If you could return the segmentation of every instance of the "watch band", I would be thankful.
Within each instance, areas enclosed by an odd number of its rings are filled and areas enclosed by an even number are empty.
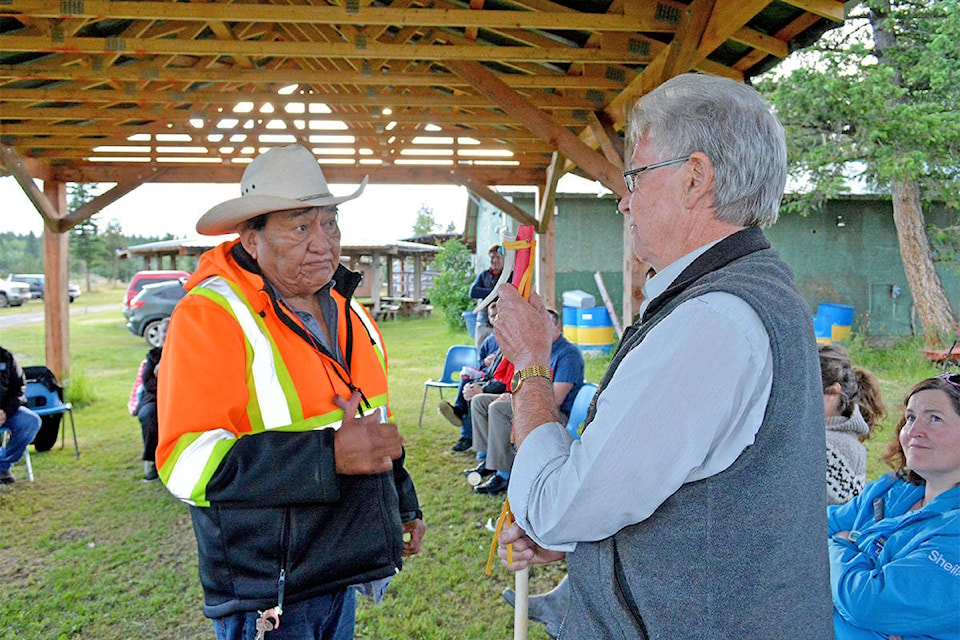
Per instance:
[[[511,390],[512,393],[516,393],[522,386],[524,381],[529,378],[536,377],[542,377],[552,382],[553,378],[552,373],[548,367],[541,365],[534,365],[518,370],[515,374]]]

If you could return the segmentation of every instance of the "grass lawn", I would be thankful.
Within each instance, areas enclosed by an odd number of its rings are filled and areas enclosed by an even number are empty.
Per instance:
[[[135,371],[148,346],[126,330],[120,311],[121,289],[85,293],[74,305],[116,304],[115,310],[71,314],[70,338],[72,395],[82,456],[76,460],[70,445],[33,456],[36,483],[27,483],[22,463],[13,468],[19,482],[0,488],[0,576],[4,601],[0,610],[0,639],[84,638],[102,640],[153,638],[212,638],[212,627],[201,615],[201,593],[196,570],[196,548],[187,508],[169,496],[159,483],[142,484],[141,441],[138,421],[127,413],[126,404]],[[471,342],[465,332],[450,332],[437,317],[427,319],[386,321],[382,324],[391,364],[391,402],[406,443],[408,466],[416,482],[428,528],[421,554],[409,560],[391,585],[384,603],[376,606],[361,598],[357,620],[357,638],[501,639],[512,635],[512,611],[499,596],[514,580],[497,565],[490,577],[483,574],[492,535],[483,525],[500,512],[501,499],[474,495],[459,472],[473,463],[473,457],[448,451],[459,434],[436,411],[439,393],[430,390],[422,428],[417,426],[424,380],[439,375],[444,352],[450,344]],[[879,351],[855,341],[851,349],[855,359],[879,375],[893,421],[904,392],[913,382],[936,372],[918,353],[920,342],[909,340]],[[12,327],[0,325],[0,341],[26,365],[44,362],[44,325],[36,323]],[[535,570],[530,580],[533,593],[551,588],[563,573],[563,564]],[[883,472],[877,459],[890,427],[870,443],[870,478]],[[606,360],[588,360],[587,378],[598,383]],[[40,310],[38,302],[0,311],[0,317]],[[540,624],[531,624],[531,639],[547,639]]]

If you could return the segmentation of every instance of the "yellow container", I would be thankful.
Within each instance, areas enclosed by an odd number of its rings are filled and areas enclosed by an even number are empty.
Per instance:
[[[576,325],[563,325],[562,330],[562,335],[568,340],[575,343],[578,341],[579,329]]]
[[[608,326],[588,327],[580,326],[576,329],[578,334],[577,343],[581,345],[603,345],[615,343],[615,334],[612,326]]]
[[[852,328],[851,326],[838,325],[834,324],[831,328],[831,340],[834,342],[844,342],[849,340],[851,336]]]

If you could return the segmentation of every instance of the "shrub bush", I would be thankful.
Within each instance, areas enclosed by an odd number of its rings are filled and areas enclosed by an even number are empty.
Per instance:
[[[444,243],[434,263],[438,272],[434,279],[430,295],[430,301],[440,312],[449,326],[453,328],[465,328],[462,313],[474,305],[468,293],[473,279],[472,265],[468,247],[455,238]]]
[[[74,408],[78,409],[95,403],[99,398],[88,378],[83,370],[78,369],[71,372],[69,383],[65,386],[64,393],[65,399],[73,404]]]

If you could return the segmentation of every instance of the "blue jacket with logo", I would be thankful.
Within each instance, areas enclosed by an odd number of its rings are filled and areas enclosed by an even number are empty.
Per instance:
[[[899,636],[903,640],[960,640],[960,486],[945,492],[920,510],[908,511],[924,495],[924,487],[914,485],[888,474],[871,483],[849,503],[828,507],[830,567],[836,640],[873,640]],[[834,536],[840,531],[850,531],[851,542]]]

